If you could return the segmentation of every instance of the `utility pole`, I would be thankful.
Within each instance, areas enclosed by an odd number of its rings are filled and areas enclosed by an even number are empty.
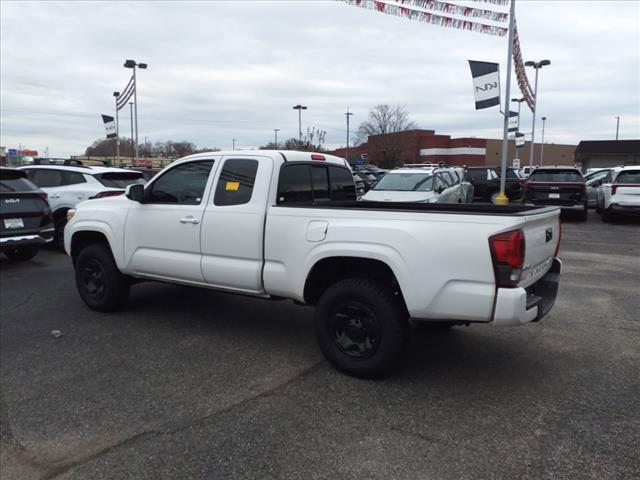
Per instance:
[[[115,103],[116,125],[116,161],[119,165],[120,161],[120,150],[119,127],[119,119],[118,100],[121,92],[112,92],[115,99]]]
[[[513,43],[515,18],[515,0],[511,0],[509,20],[508,49],[508,53],[506,79],[505,106],[504,107],[503,138],[501,156],[501,165],[500,192],[497,197],[495,203],[498,205],[508,205],[509,200],[505,193],[507,164],[508,142],[508,132],[509,108],[512,64],[512,57]]]
[[[349,160],[349,144],[350,124],[350,116],[354,115],[355,114],[349,112],[349,107],[347,107],[347,112],[345,113],[346,119],[347,132],[346,135],[346,157],[347,163]]]
[[[529,156],[529,166],[532,167],[533,165],[534,154],[535,144],[535,123],[537,111],[537,107],[538,75],[540,69],[544,66],[550,65],[551,62],[548,60],[544,60],[537,62],[533,61],[529,61],[525,62],[525,66],[532,66],[535,70],[535,77],[534,98],[534,102],[533,113],[532,117],[531,148]]]
[[[547,118],[548,117],[542,117],[542,141],[541,145],[540,162],[540,166],[544,165],[543,164],[544,152],[544,146],[545,126],[545,122]]]
[[[619,137],[619,130],[620,116],[616,116],[615,118],[617,119],[616,132],[616,141],[618,141]]]
[[[130,107],[131,127],[131,131],[132,153],[132,166],[136,167],[135,162],[135,156],[137,148],[134,148],[134,130],[133,111],[133,107],[134,103],[133,102],[129,102]]]
[[[280,131],[280,129],[274,129],[275,139],[275,148],[278,149],[278,131]]]

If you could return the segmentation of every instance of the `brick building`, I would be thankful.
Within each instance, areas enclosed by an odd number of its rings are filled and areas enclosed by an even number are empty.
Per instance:
[[[436,134],[434,130],[410,130],[396,133],[369,136],[367,142],[357,147],[349,147],[349,159],[352,163],[361,158],[366,159],[367,163],[384,166],[387,159],[394,158],[400,158],[400,163],[436,163],[441,161],[454,165],[482,166],[499,164],[500,160],[502,140],[487,139],[467,137],[463,138],[452,138],[448,135]],[[544,164],[573,164],[575,145],[544,144]],[[530,142],[526,142],[524,149],[517,152],[522,165],[528,164]],[[508,154],[509,161],[515,157],[515,145],[513,140],[509,141]],[[534,153],[534,165],[540,164],[540,144],[536,143]],[[329,153],[344,157],[346,156],[346,148],[340,148]]]

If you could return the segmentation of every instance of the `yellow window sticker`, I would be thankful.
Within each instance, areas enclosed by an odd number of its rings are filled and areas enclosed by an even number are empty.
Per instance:
[[[240,183],[238,182],[231,181],[227,181],[226,186],[226,191],[238,191],[239,189]]]

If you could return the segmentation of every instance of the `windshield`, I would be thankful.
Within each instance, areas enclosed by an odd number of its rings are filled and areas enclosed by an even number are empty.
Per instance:
[[[577,170],[565,169],[543,170],[537,169],[530,175],[529,180],[535,182],[583,182],[584,180],[581,174]]]
[[[111,172],[95,175],[95,176],[104,186],[114,188],[124,188],[129,185],[134,184],[144,184],[145,181],[141,172],[134,171],[130,172]]]
[[[429,191],[433,189],[433,174],[417,173],[410,172],[408,173],[390,173],[381,178],[379,182],[374,186],[373,190],[413,191]]]
[[[619,174],[615,182],[618,184],[640,184],[640,170],[632,170],[630,171],[624,171]]]

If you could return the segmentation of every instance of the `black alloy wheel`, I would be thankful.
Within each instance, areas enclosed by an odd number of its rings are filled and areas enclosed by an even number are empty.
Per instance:
[[[363,360],[371,357],[377,351],[380,340],[380,329],[375,314],[365,305],[356,301],[346,301],[339,304],[335,309],[327,326],[329,333],[339,351],[355,359]]]
[[[87,294],[96,300],[100,300],[104,296],[105,290],[105,273],[100,263],[94,259],[90,259],[83,264],[80,274],[82,283]]]

